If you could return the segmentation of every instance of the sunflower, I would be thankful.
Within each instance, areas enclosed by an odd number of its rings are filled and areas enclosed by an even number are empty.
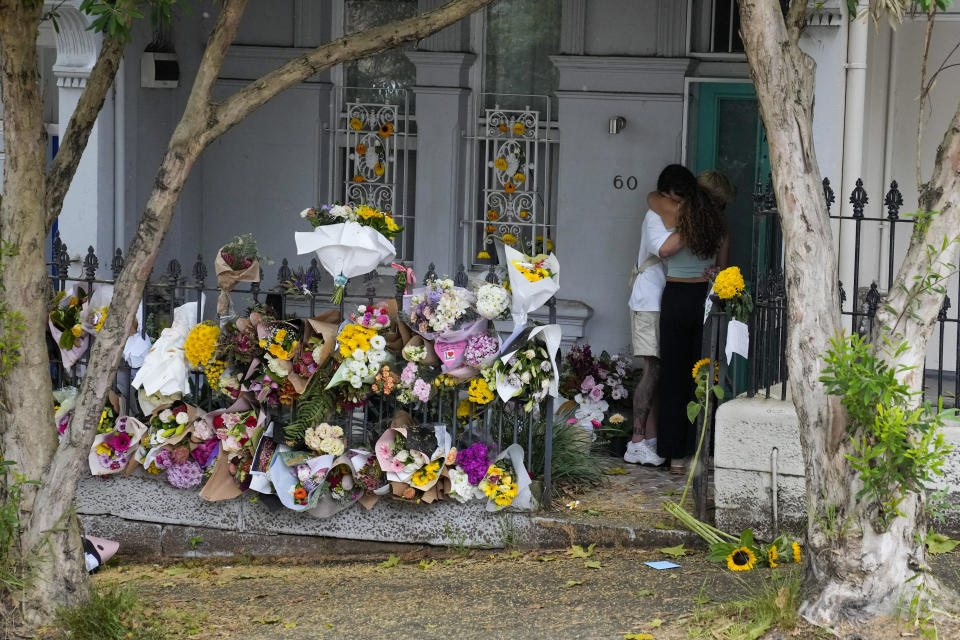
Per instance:
[[[496,211],[491,209],[487,211],[487,219],[491,221],[496,221],[499,217],[499,213]]]
[[[394,133],[394,125],[388,122],[380,126],[378,131],[378,135],[382,138],[387,138]]]
[[[358,183],[362,183],[366,181],[364,177],[360,174],[356,174],[353,178],[353,182]]]
[[[772,545],[767,549],[768,562],[770,567],[774,568],[778,566],[777,560],[778,556],[776,545]]]
[[[377,162],[374,166],[374,171],[377,176],[382,176],[385,172],[385,168],[383,162]]]
[[[705,359],[698,360],[693,367],[692,372],[692,376],[695,381],[701,368],[702,367],[710,364],[710,358],[703,358]]]
[[[795,563],[800,563],[802,559],[802,553],[801,548],[798,542],[794,541],[792,545],[793,554],[793,558]]]
[[[752,569],[756,562],[756,557],[750,548],[742,546],[733,551],[726,559],[728,568],[733,571],[748,571]]]
[[[350,119],[349,125],[352,129],[356,131],[360,131],[363,127],[363,123],[361,119],[355,117]]]
[[[509,194],[510,193],[514,193],[516,189],[515,183],[511,182],[507,182],[504,186],[504,191]]]
[[[515,122],[512,128],[514,135],[519,136],[524,135],[525,131],[525,125],[521,122]]]
[[[507,233],[502,236],[502,240],[505,244],[512,245],[516,243],[517,239],[512,233]]]
[[[494,162],[494,166],[497,170],[502,171],[506,171],[507,167],[507,160],[502,157],[498,157]]]
[[[514,174],[513,179],[516,183],[521,183],[525,182],[525,176],[522,172],[518,172]]]
[[[355,148],[355,152],[359,155],[365,155],[367,151],[367,145],[362,143],[358,143]]]

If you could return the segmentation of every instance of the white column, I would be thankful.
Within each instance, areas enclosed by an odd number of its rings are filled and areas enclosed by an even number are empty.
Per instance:
[[[468,129],[467,116],[471,92],[466,87],[468,70],[476,56],[468,53],[411,51],[407,54],[417,67],[417,85],[414,89],[416,95],[417,147],[415,213],[416,217],[415,234],[414,270],[421,278],[431,262],[435,264],[438,275],[453,275],[462,259],[460,223],[464,198],[464,150],[463,137]]]
[[[66,196],[58,222],[58,229],[72,259],[82,261],[89,246],[93,247],[101,263],[100,274],[109,274],[108,268],[113,252],[113,96],[110,92],[97,122],[92,129],[88,143]],[[52,70],[57,81],[60,134],[64,133],[96,60],[100,45],[100,37],[87,29],[88,23],[85,15],[73,7],[65,6],[58,9],[57,60]]]

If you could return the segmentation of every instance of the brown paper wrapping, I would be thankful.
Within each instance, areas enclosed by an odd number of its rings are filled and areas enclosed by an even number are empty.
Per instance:
[[[318,370],[330,358],[336,345],[336,338],[340,321],[339,311],[335,310],[329,310],[304,321],[304,334],[300,345],[298,349],[302,351],[308,343],[309,338],[315,335],[321,336],[323,340],[320,350],[319,359],[316,363]],[[292,372],[288,378],[297,393],[302,395],[310,378],[304,378]],[[296,357],[300,354],[298,350]]]
[[[228,454],[221,449],[218,454],[212,474],[201,490],[199,496],[206,501],[216,501],[232,499],[238,497],[243,494],[229,470]]]
[[[169,445],[177,445],[185,438],[192,434],[194,422],[197,418],[204,415],[198,407],[186,404],[186,408],[188,419],[183,432],[168,439],[163,444],[164,446]],[[158,415],[164,410],[169,408],[174,405],[170,404],[155,408],[148,418],[147,423],[149,428],[149,420]]]
[[[370,492],[365,492],[361,498],[357,502],[366,509],[369,510],[377,503],[380,497],[377,495]]]
[[[251,266],[241,271],[232,269],[223,259],[221,254],[226,245],[218,250],[214,265],[220,291],[218,299],[217,310],[218,316],[228,313],[230,306],[230,293],[238,282],[259,282],[260,276],[260,267],[257,259],[253,260]]]

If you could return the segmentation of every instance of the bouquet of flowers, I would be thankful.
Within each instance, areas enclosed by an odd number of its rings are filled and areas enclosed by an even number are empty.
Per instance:
[[[468,391],[468,400],[475,405],[485,405],[489,403],[494,399],[495,395],[488,382],[484,377],[475,377],[470,380]]]
[[[73,409],[75,405],[77,392],[77,387],[68,386],[53,391],[55,410],[55,421],[59,435],[63,436],[71,421]]]
[[[314,507],[320,498],[326,475],[335,460],[333,455],[312,456],[307,453],[292,450],[286,445],[280,444],[267,471],[267,475],[276,490],[277,495],[283,505],[292,510],[301,511]]]
[[[628,385],[632,385],[633,370],[625,357],[620,355],[610,356],[604,350],[598,358],[594,356],[589,345],[579,345],[570,349],[565,357],[559,385],[560,392],[578,405],[575,415],[578,423],[589,431],[601,427],[607,412],[612,408],[619,412],[630,412],[632,408],[628,398]]]
[[[476,310],[480,316],[492,320],[503,317],[510,307],[511,303],[511,294],[502,285],[493,283],[484,283],[477,289],[476,296]]]
[[[178,402],[167,408],[155,410],[148,422],[150,435],[148,443],[149,448],[178,442],[189,434],[190,425],[194,420],[198,411],[196,407],[190,406],[182,402]]]
[[[412,404],[418,401],[424,403],[429,401],[432,387],[429,381],[420,376],[420,365],[414,362],[408,362],[404,368],[400,376],[400,391],[396,400],[402,404]]]
[[[402,358],[411,363],[421,363],[427,358],[427,349],[425,345],[421,344],[409,344],[404,346],[401,353]]]
[[[558,392],[558,375],[555,359],[562,331],[558,325],[547,325],[534,328],[521,333],[511,344],[504,348],[504,352],[494,365],[494,369],[497,391],[501,399],[506,402],[512,398],[519,398],[526,401],[523,407],[525,412],[529,412],[549,394],[555,397]]]
[[[75,285],[68,291],[61,291],[56,294],[51,304],[48,323],[52,335],[60,350],[65,370],[70,373],[74,364],[79,360],[86,348],[88,340],[88,335],[83,329],[81,322],[81,315],[87,299],[87,292],[82,288]]]
[[[396,253],[392,240],[402,229],[390,215],[365,205],[354,207],[347,205],[326,205],[318,209],[310,208],[302,211],[299,215],[314,227],[314,232],[296,232],[295,237],[298,255],[314,251],[321,263],[334,279],[335,286],[332,300],[336,305],[342,301],[345,286],[349,278],[372,271],[378,264],[392,260]]]
[[[319,455],[325,455],[327,454],[337,456],[343,454],[346,446],[343,429],[338,426],[329,424],[324,422],[314,427],[307,428],[304,434],[304,442],[308,448]]]
[[[370,451],[353,451],[356,471],[353,476],[358,485],[362,487],[365,494],[375,496],[383,494],[389,487],[385,473],[381,467],[376,456]],[[376,500],[365,500],[361,498],[361,503],[369,509]]]
[[[491,363],[496,357],[499,352],[501,342],[498,336],[491,336],[484,333],[471,335],[467,340],[463,356],[464,363],[472,367],[479,369],[484,367]]]
[[[117,420],[113,427],[106,432],[100,433],[95,437],[88,459],[92,475],[106,475],[116,473],[124,469],[127,465],[138,444],[148,428],[138,421],[128,416],[123,416]]]
[[[138,397],[144,413],[151,413],[156,406],[169,403],[172,399],[181,397],[190,393],[189,376],[190,366],[186,358],[184,348],[186,339],[197,322],[198,302],[193,301],[174,309],[174,317],[171,327],[164,330],[146,356],[132,383],[133,387],[139,389]]]
[[[554,254],[528,256],[508,246],[503,246],[512,297],[512,315],[516,327],[523,327],[526,323],[528,314],[545,304],[559,289],[559,263]]]
[[[751,295],[746,290],[746,286],[739,267],[731,266],[719,272],[714,281],[712,290],[725,305],[725,309],[730,318],[742,323],[746,323],[754,307]]]
[[[385,339],[377,333],[376,329],[358,324],[347,324],[338,335],[340,364],[327,386],[327,390],[345,382],[355,390],[360,390],[364,385],[373,381],[376,374],[389,357],[385,349],[386,345]]]
[[[524,509],[529,509],[535,507],[535,501],[530,492],[530,477],[524,465],[522,448],[517,444],[512,444],[504,450],[488,468],[479,484],[478,488],[488,500],[487,511],[498,511],[508,506]]]
[[[478,442],[465,449],[457,451],[455,462],[455,468],[448,469],[448,477],[450,481],[449,495],[460,503],[464,503],[472,499],[484,497],[484,492],[480,490],[478,486],[485,477],[491,465],[490,448],[485,444]]]
[[[405,296],[405,309],[411,328],[425,338],[431,340],[441,337],[451,341],[462,339],[464,336],[457,335],[460,329],[472,327],[479,316],[471,306],[474,301],[474,295],[462,287],[456,287],[452,279],[437,279],[426,282],[426,286],[415,289],[409,297]]]
[[[202,465],[192,456],[191,448],[187,443],[176,446],[163,446],[152,449],[147,455],[143,463],[146,469],[150,473],[159,475],[162,471],[166,471],[166,479],[173,486],[184,489],[199,485],[203,481],[204,475]]]
[[[388,479],[404,482],[410,479],[414,472],[429,462],[427,455],[420,451],[408,450],[405,430],[389,429],[378,441],[376,448],[376,455],[381,467],[387,475]]]
[[[212,323],[204,322],[193,327],[188,335],[184,344],[184,352],[188,362],[193,369],[203,372],[209,387],[212,391],[219,391],[219,380],[225,368],[225,362],[214,359],[221,331],[219,327]]]
[[[220,249],[214,264],[220,290],[217,308],[218,315],[230,315],[232,304],[230,293],[235,287],[238,282],[260,282],[260,267],[257,256],[257,244],[251,233],[234,238]]]
[[[310,379],[327,361],[334,352],[340,319],[339,312],[335,310],[330,310],[304,321],[303,340],[300,348],[296,352],[292,361],[292,372],[288,378],[298,394],[303,394]]]
[[[213,463],[213,469],[199,496],[205,500],[214,501],[237,497],[248,488],[252,477],[250,473],[256,448],[267,426],[267,414],[258,408],[247,394],[242,394],[229,408],[212,411],[204,416],[205,427],[203,435],[208,435],[211,430],[216,439],[219,450]]]
[[[100,332],[106,319],[113,292],[113,285],[108,284],[94,283],[91,287],[90,295],[85,304],[81,317],[81,323],[84,330],[91,335],[95,335]]]
[[[296,329],[292,324],[285,322],[270,322],[257,325],[257,332],[259,340],[259,346],[269,354],[280,360],[290,360],[299,343]]]
[[[379,306],[375,306],[359,305],[356,313],[349,316],[354,323],[362,326],[379,330],[387,328],[390,324],[390,320],[388,311],[385,307]]]

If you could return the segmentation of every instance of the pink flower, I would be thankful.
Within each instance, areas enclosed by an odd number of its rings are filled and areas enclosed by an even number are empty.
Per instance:
[[[598,429],[602,427],[602,423],[599,421],[595,419],[594,419],[590,421],[594,428]]]
[[[592,375],[587,375],[584,379],[581,384],[581,391],[585,393],[588,392],[596,386],[596,383]]]
[[[388,316],[384,315],[379,315],[376,320],[377,323],[382,325],[386,325],[389,321],[389,320]]]
[[[589,395],[590,399],[596,402],[602,401],[603,397],[603,385],[596,385],[590,390]]]
[[[390,454],[390,447],[384,443],[377,446],[377,454],[383,457],[388,458]]]
[[[574,418],[571,418],[566,421],[569,424],[573,424],[578,422],[578,420]]]
[[[396,473],[403,472],[404,464],[395,458],[390,460],[389,467],[389,471]]]
[[[414,395],[422,402],[426,402],[429,400],[430,392],[430,385],[423,380],[419,378],[415,382],[412,390]]]
[[[107,444],[117,452],[122,452],[128,450],[131,445],[131,439],[129,435],[123,432],[114,434],[110,439],[109,437]]]
[[[231,435],[227,437],[225,441],[223,446],[226,452],[230,452],[237,451],[241,448],[241,444],[236,437]]]

